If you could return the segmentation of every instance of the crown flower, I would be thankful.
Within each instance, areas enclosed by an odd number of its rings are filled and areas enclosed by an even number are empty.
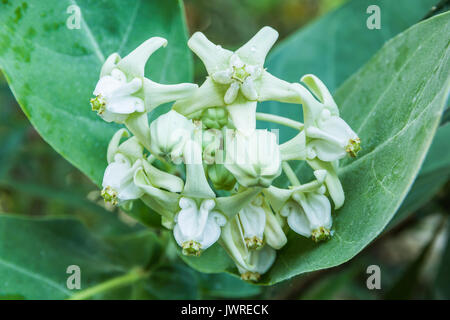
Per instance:
[[[296,102],[297,95],[291,84],[273,76],[263,68],[266,56],[278,37],[278,32],[271,27],[264,27],[256,35],[240,48],[234,52],[223,48],[210,42],[203,33],[197,32],[188,40],[188,45],[195,54],[202,60],[209,75],[204,83],[190,97],[177,101],[174,105],[174,109],[187,116],[204,109],[212,107],[221,107],[226,108],[235,127],[244,134],[250,134],[255,130],[257,101],[275,100],[283,102]]]
[[[337,105],[324,83],[314,75],[303,76],[300,83],[290,83],[272,76],[264,67],[266,55],[277,39],[278,33],[270,27],[264,27],[244,45],[234,52],[213,44],[199,31],[188,40],[188,47],[204,62],[208,75],[201,87],[188,83],[168,85],[159,84],[146,77],[145,64],[154,51],[167,44],[165,39],[157,37],[150,38],[122,59],[115,53],[109,56],[102,67],[90,106],[106,121],[119,123],[125,126],[114,134],[109,144],[106,157],[108,164],[105,169],[101,193],[105,201],[120,206],[131,204],[133,200],[140,199],[154,213],[161,215],[161,225],[171,232],[181,254],[195,257],[219,244],[235,263],[235,271],[245,281],[258,282],[276,261],[277,250],[282,250],[288,241],[287,233],[292,232],[318,242],[329,240],[333,234],[332,202],[336,211],[345,203],[344,189],[338,177],[339,160],[347,156],[355,157],[360,149],[360,138],[341,117]],[[302,108],[304,123],[275,115],[256,112],[257,103],[269,100],[299,104]],[[295,129],[298,133],[291,139],[279,145],[276,133],[256,128],[256,120],[269,121]],[[305,162],[313,169],[315,180],[301,184],[297,172],[289,164],[292,160]],[[149,122],[148,114],[160,105],[174,101],[172,109]],[[287,181],[291,184],[286,188],[275,187],[273,181]]]

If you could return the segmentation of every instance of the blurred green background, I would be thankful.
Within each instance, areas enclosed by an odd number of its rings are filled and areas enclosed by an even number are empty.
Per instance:
[[[311,273],[274,286],[256,290],[253,298],[288,299],[372,299],[421,298],[449,298],[450,294],[444,285],[449,282],[448,267],[450,256],[447,240],[449,231],[447,218],[450,208],[448,182],[432,200],[418,210],[408,213],[405,218],[395,220],[382,235],[354,259],[339,267]],[[54,151],[36,132],[17,104],[4,78],[0,75],[0,100],[2,115],[0,119],[0,212],[13,214],[20,212],[35,216],[77,216],[87,224],[96,224],[96,216],[108,214],[117,216],[122,223],[139,228],[133,220],[118,209],[106,207],[96,186],[80,172]],[[265,25],[270,25],[280,31],[280,40],[317,17],[343,4],[346,0],[240,0],[185,0],[185,8],[189,31],[203,31],[213,41],[231,49],[238,47]],[[368,265],[379,265],[382,271],[381,290],[368,290],[366,284],[368,276],[366,269]],[[195,59],[195,80],[200,83],[205,75],[203,65]],[[201,297],[211,297],[211,295],[197,295]]]

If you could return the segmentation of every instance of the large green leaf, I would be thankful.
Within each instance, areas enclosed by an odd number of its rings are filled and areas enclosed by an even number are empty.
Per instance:
[[[339,173],[346,196],[345,205],[334,216],[334,237],[328,242],[317,244],[292,232],[288,236],[288,243],[278,254],[275,264],[263,278],[261,282],[272,284],[299,274],[338,265],[352,258],[380,233],[396,212],[407,193],[417,174],[435,133],[450,88],[449,73],[449,49],[450,13],[446,13],[416,25],[388,42],[364,67],[347,81],[337,92],[336,100],[342,112],[342,116],[361,137],[363,144],[363,149],[356,159],[342,161]],[[210,263],[206,269],[206,259],[185,258],[187,262],[200,270],[213,272],[230,270],[231,264],[225,267],[220,257],[224,254],[220,249],[207,254],[222,262],[215,265]],[[303,166],[296,166],[297,173],[302,170]]]
[[[167,48],[160,50],[153,55],[147,65],[146,75],[156,82],[171,83],[190,80],[191,74],[191,56],[186,45],[186,33],[180,1],[152,1],[136,0],[124,1],[116,0],[108,1],[78,0],[20,1],[4,0],[0,4],[0,65],[18,102],[36,129],[51,146],[98,184],[101,180],[106,163],[106,148],[110,138],[118,126],[106,123],[90,110],[89,100],[105,58],[114,51],[124,56],[142,42],[152,36],[161,36],[167,38],[169,42]],[[66,21],[70,15],[67,10],[70,5],[78,5],[81,10],[82,17],[80,29],[70,29],[66,27]]]
[[[302,75],[312,73],[322,79],[332,93],[351,75],[370,59],[382,46],[385,42],[414,24],[420,21],[439,0],[380,0],[375,3],[371,0],[352,0],[309,25],[301,29],[279,44],[269,55],[266,66],[272,74],[290,82],[298,82]],[[302,116],[297,107],[276,102],[267,102],[258,107],[259,111],[281,115],[293,119],[301,120]],[[381,13],[381,30],[369,30],[366,26],[366,20],[371,15],[366,13],[367,8],[374,4],[379,5]],[[280,128],[280,141],[285,141],[294,135],[295,131],[289,128],[282,128],[275,124],[265,122],[260,126],[266,128]]]
[[[90,234],[79,221],[71,219],[28,219],[0,214],[0,295],[19,295],[29,299],[60,299],[65,298],[77,291],[68,289],[66,285],[67,278],[71,275],[65,273],[69,265],[78,265],[81,270],[81,288],[84,289],[112,276],[126,272],[129,267],[118,259],[117,254],[111,247]]]
[[[445,124],[440,126],[437,131],[420,172],[413,186],[409,192],[402,205],[392,222],[397,222],[399,221],[410,213],[418,209],[429,201],[442,187],[450,178],[450,149],[447,147],[450,140],[450,123]]]

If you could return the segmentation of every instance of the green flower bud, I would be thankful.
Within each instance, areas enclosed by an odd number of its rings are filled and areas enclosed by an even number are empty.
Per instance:
[[[232,174],[225,168],[223,164],[215,164],[207,166],[207,173],[209,178],[213,184],[215,189],[224,190],[230,190],[236,185],[236,180]]]
[[[261,187],[266,188],[270,186],[273,180],[281,174],[281,156],[280,151],[275,134],[266,130],[255,130],[249,137],[237,131],[231,137],[227,136],[226,143],[226,159],[225,166],[235,177],[240,184],[245,187]]]
[[[174,162],[179,160],[183,153],[184,146],[187,140],[190,139],[194,129],[192,122],[180,114],[172,110],[167,113],[162,115],[152,122],[150,126],[150,149],[151,153],[158,157],[166,159]]]
[[[220,129],[226,125],[228,121],[228,113],[226,109],[225,108],[221,108],[215,107],[216,108],[211,108],[205,109],[202,113],[201,118],[200,118],[203,124],[206,128],[219,129]]]

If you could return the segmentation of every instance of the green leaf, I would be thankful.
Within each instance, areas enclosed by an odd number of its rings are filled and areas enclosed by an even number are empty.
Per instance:
[[[106,1],[68,0],[32,1],[17,1],[5,0],[0,3],[0,66],[18,102],[33,125],[45,140],[58,152],[98,184],[100,183],[106,166],[106,149],[110,138],[118,126],[106,123],[90,110],[89,99],[96,83],[105,57],[114,52],[124,56],[144,41],[153,36],[159,36],[167,38],[169,42],[167,48],[159,50],[152,56],[147,65],[146,75],[156,82],[171,83],[190,80],[192,66],[190,53],[186,45],[186,30],[180,1],[155,1],[131,0],[126,2],[118,0]],[[80,29],[70,29],[66,27],[66,21],[71,15],[66,11],[70,5],[78,5],[82,15]]]
[[[78,265],[81,270],[81,288],[83,289],[93,285],[104,279],[128,271],[125,267],[115,256],[116,252],[109,246],[90,234],[79,221],[71,219],[27,219],[0,214],[0,295],[20,295],[27,299],[63,299],[73,294],[77,290],[69,290],[66,285],[67,278],[71,275],[66,273],[67,267],[71,265]]]
[[[253,285],[242,281],[237,277],[222,273],[220,274],[212,274],[198,273],[200,291],[203,299],[208,298],[226,298],[230,299],[243,298],[253,297],[261,293],[262,289],[260,286]]]
[[[392,223],[399,221],[409,214],[420,208],[430,200],[442,187],[450,178],[450,150],[448,147],[448,141],[450,141],[450,123],[445,124],[440,126],[437,131],[420,172],[413,186],[409,192],[397,214],[395,216]]]
[[[302,75],[312,73],[318,76],[328,87],[332,93],[351,75],[355,72],[364,64],[382,47],[385,42],[414,24],[420,21],[439,0],[379,0],[375,2],[371,0],[352,0],[295,33],[282,42],[269,54],[266,65],[269,72],[289,82],[299,82]],[[267,102],[258,107],[258,111],[271,113],[287,117],[296,120],[301,120],[302,116],[297,107],[276,102]],[[366,20],[371,15],[366,13],[366,9],[373,4],[379,5],[381,12],[381,30],[369,30],[366,25]],[[258,127],[269,128],[280,128],[280,141],[283,142],[295,135],[295,130],[264,122]]]
[[[363,149],[356,159],[342,161],[339,173],[346,196],[344,207],[337,211],[334,217],[334,236],[329,242],[317,244],[292,232],[289,233],[287,245],[279,251],[275,264],[262,279],[262,283],[272,284],[303,273],[335,266],[351,259],[374,239],[384,228],[396,212],[416,177],[439,123],[441,114],[449,92],[449,46],[450,13],[446,13],[418,24],[391,40],[358,72],[354,75],[337,91],[336,98],[342,116],[361,137]],[[191,265],[204,271],[215,272],[230,270],[231,263],[224,268],[221,251],[210,252],[206,252],[210,256],[214,256],[221,263],[211,264],[205,269],[206,259],[184,259]],[[299,173],[304,167],[298,165],[295,170]]]

